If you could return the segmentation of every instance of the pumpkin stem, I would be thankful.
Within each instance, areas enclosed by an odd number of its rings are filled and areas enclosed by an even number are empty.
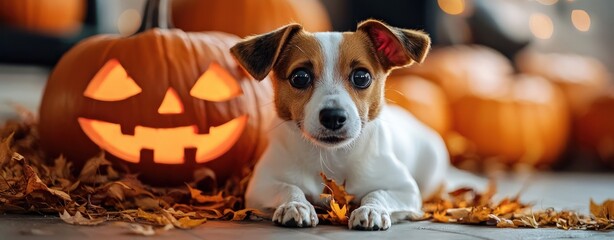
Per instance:
[[[141,24],[137,33],[140,33],[153,28],[160,28],[165,29],[174,28],[171,19],[171,13],[169,10],[169,0],[147,0],[145,7],[144,13]]]

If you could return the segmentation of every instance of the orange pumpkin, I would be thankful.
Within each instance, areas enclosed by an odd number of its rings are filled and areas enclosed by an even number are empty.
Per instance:
[[[577,127],[578,139],[582,145],[597,153],[601,159],[613,166],[614,166],[614,90],[610,90],[608,94],[605,94],[599,97],[589,105],[587,111],[579,116],[577,122]]]
[[[236,36],[220,33],[187,33],[180,30],[156,27],[167,25],[166,19],[160,20],[156,16],[164,16],[165,5],[159,9],[160,1],[150,0],[148,4],[142,31],[130,37],[122,37],[118,35],[100,35],[84,40],[64,55],[51,74],[44,92],[40,112],[40,130],[41,143],[46,151],[54,155],[62,154],[82,167],[86,160],[104,150],[109,158],[119,164],[126,165],[146,182],[158,185],[171,185],[180,184],[191,179],[195,168],[204,166],[213,169],[222,182],[258,157],[266,142],[262,137],[264,129],[272,115],[272,111],[264,111],[259,109],[273,100],[269,82],[260,83],[248,77],[240,68],[229,53],[230,47],[239,40]],[[152,26],[157,28],[148,29],[144,26]]]
[[[433,83],[420,77],[408,75],[392,73],[387,79],[385,96],[389,103],[395,104],[400,106],[412,113],[415,117],[438,132],[439,134],[444,135],[449,131],[451,123],[450,120],[450,111],[448,102],[444,92],[440,87]]]
[[[13,26],[27,29],[33,31],[56,34],[64,34],[73,32],[78,29],[81,25],[84,17],[86,4],[85,0],[0,0],[0,21]]]
[[[186,31],[221,31],[231,33],[241,37],[268,32],[287,24],[294,22],[302,24],[305,29],[312,32],[319,31],[327,31],[331,30],[331,24],[326,10],[319,0],[209,0],[205,1],[201,0],[173,0],[173,20],[176,26]]]
[[[534,75],[538,75],[550,80],[563,89],[572,114],[576,116],[585,112],[591,102],[602,93],[608,82],[609,74],[605,66],[596,59],[579,55],[550,53],[548,54],[526,51],[517,56],[516,62],[520,71]]]
[[[477,45],[471,46],[460,45],[458,46],[447,47],[433,50],[424,63],[407,68],[401,71],[407,74],[412,74],[420,76],[433,81],[442,87],[448,98],[452,102],[463,96],[470,94],[476,88],[480,88],[485,91],[499,91],[498,89],[507,84],[510,80],[504,76],[510,75],[513,71],[511,64],[504,56],[492,49],[482,46]]]
[[[553,84],[541,77],[522,75],[504,85],[496,91],[474,87],[471,95],[465,95],[452,104],[452,116],[454,129],[475,145],[478,155],[486,157],[497,157],[506,163],[525,163],[540,167],[549,165],[557,159],[566,145],[569,128],[568,110],[561,90]]]

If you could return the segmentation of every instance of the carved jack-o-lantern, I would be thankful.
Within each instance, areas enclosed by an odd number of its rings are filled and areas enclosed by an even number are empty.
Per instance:
[[[80,166],[89,158],[104,150],[109,158],[118,163],[126,165],[146,182],[159,185],[169,185],[180,184],[191,179],[194,169],[200,166],[212,168],[221,180],[240,170],[249,161],[256,159],[266,142],[262,139],[264,128],[272,112],[260,110],[271,101],[270,85],[256,82],[245,75],[230,55],[228,49],[238,41],[237,37],[220,33],[186,33],[182,31],[154,28],[126,38],[112,35],[99,35],[86,40],[71,49],[59,62],[50,77],[41,104],[39,129],[43,146],[52,155],[62,154]],[[149,1],[148,12],[154,5],[158,9],[159,1]]]
[[[227,152],[236,142],[246,125],[247,116],[243,115],[216,127],[211,127],[209,134],[199,134],[196,125],[162,128],[153,128],[142,126],[136,126],[133,134],[129,135],[123,134],[121,123],[114,123],[82,117],[78,118],[80,127],[91,140],[103,149],[115,156],[132,163],[139,163],[141,149],[153,149],[153,161],[162,164],[182,164],[184,160],[184,148],[195,148],[195,162],[203,163],[214,159]],[[126,71],[116,59],[110,59],[94,77],[85,90],[84,95],[89,98],[102,101],[120,101],[139,94],[142,90],[129,76]],[[229,100],[241,94],[241,90],[236,80],[214,61],[208,69],[197,81],[189,92],[192,97],[216,102]],[[173,87],[169,86],[160,105],[157,109],[157,113],[170,116],[184,113],[184,106],[179,95]]]

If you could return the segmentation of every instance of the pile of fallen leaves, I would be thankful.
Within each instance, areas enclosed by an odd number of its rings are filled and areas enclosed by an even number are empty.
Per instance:
[[[527,227],[531,228],[554,227],[567,230],[614,230],[614,200],[608,200],[599,205],[590,200],[590,211],[592,216],[583,215],[573,211],[564,210],[560,211],[550,208],[544,210],[534,211],[531,205],[519,202],[519,194],[511,198],[504,198],[498,202],[493,201],[493,197],[497,190],[495,185],[492,181],[487,191],[481,194],[469,188],[460,189],[446,194],[440,193],[423,203],[424,219],[435,222],[486,225],[507,228]]]
[[[21,121],[10,121],[0,128],[0,213],[23,213],[60,214],[61,219],[68,223],[78,225],[95,225],[109,221],[127,222],[130,230],[140,234],[151,235],[160,231],[176,228],[184,229],[199,226],[209,219],[224,220],[242,220],[256,217],[261,213],[252,209],[244,209],[243,195],[249,176],[249,170],[242,176],[231,179],[221,188],[215,182],[215,174],[209,169],[198,170],[195,174],[195,181],[184,186],[173,188],[156,188],[141,183],[135,175],[118,172],[103,153],[89,160],[77,175],[73,173],[72,164],[64,158],[46,159],[38,144],[38,137],[35,117],[26,113]],[[196,187],[206,183],[206,193]]]
[[[221,188],[215,181],[215,174],[206,168],[195,172],[195,180],[185,186],[173,188],[156,188],[141,183],[135,175],[118,172],[102,153],[88,161],[78,174],[73,174],[71,163],[62,157],[52,160],[46,159],[39,147],[35,116],[22,110],[22,121],[8,121],[0,130],[0,213],[25,213],[58,214],[66,223],[78,225],[95,225],[110,221],[120,222],[131,231],[138,234],[151,235],[174,228],[187,229],[202,225],[208,220],[235,220],[258,219],[263,215],[255,209],[244,209],[243,196],[251,170],[246,168],[243,175],[232,178]],[[521,203],[518,196],[494,202],[493,197],[496,192],[496,186],[492,183],[486,192],[480,193],[466,187],[449,193],[443,192],[424,202],[424,219],[436,222],[487,225],[501,227],[555,227],[565,229],[614,230],[614,201],[609,200],[600,205],[590,202],[591,217],[571,211],[556,211],[552,209],[532,211],[531,205]],[[323,197],[329,204],[329,208],[318,208],[318,216],[322,223],[346,226],[351,211],[356,207],[351,204],[355,197],[345,191],[344,184],[339,184],[321,174],[324,185]],[[208,183],[204,188],[201,183]]]
[[[429,220],[433,222],[467,224],[493,226],[504,228],[516,228],[520,227],[535,228],[554,227],[567,230],[614,230],[614,200],[607,200],[600,205],[590,200],[590,210],[591,216],[583,215],[576,212],[567,210],[557,211],[552,208],[533,212],[532,205],[520,202],[519,195],[494,202],[493,197],[497,191],[495,183],[491,181],[486,192],[480,193],[470,188],[463,188],[447,193],[441,187],[439,192],[429,199],[423,202],[424,217],[420,220]],[[331,224],[347,225],[349,215],[354,207],[351,202],[354,197],[346,192],[343,183],[341,186],[321,173],[325,186],[325,191],[320,197],[330,200],[330,208],[326,213],[318,214],[319,219]]]

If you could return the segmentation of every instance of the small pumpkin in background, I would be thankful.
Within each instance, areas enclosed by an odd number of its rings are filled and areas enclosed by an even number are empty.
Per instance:
[[[564,92],[572,114],[576,117],[586,111],[588,107],[594,99],[601,95],[607,84],[610,77],[606,67],[598,60],[590,57],[571,54],[547,53],[540,53],[527,50],[519,54],[516,58],[516,63],[520,71],[529,74],[541,76],[551,81],[560,87]]]
[[[510,164],[523,163],[539,167],[551,165],[559,157],[567,143],[569,128],[568,110],[562,91],[552,83],[538,76],[520,75],[514,77],[506,84],[494,91],[473,86],[470,95],[466,95],[452,103],[452,116],[454,129],[474,145],[478,155],[485,157],[496,157],[504,163]]]
[[[602,95],[596,99],[589,105],[587,110],[577,118],[576,126],[579,143],[596,153],[600,159],[614,167],[614,90],[610,89],[607,94]]]
[[[42,98],[39,129],[42,147],[53,156],[62,154],[79,168],[91,157],[100,153],[101,149],[106,152],[106,156],[116,164],[128,166],[130,171],[138,173],[141,180],[150,184],[166,186],[181,184],[191,180],[196,169],[200,167],[208,167],[214,171],[220,183],[256,160],[266,144],[263,134],[274,112],[264,108],[273,100],[270,81],[257,82],[246,75],[236,63],[228,51],[240,38],[224,33],[189,33],[176,29],[167,29],[169,22],[159,16],[167,16],[167,0],[148,0],[141,30],[128,38],[117,35],[98,35],[82,41],[65,54],[58,63],[50,76]]]
[[[241,37],[268,32],[287,24],[295,22],[302,24],[305,29],[312,32],[326,31],[330,31],[332,27],[330,21],[327,11],[319,0],[209,0],[205,1],[201,0],[173,0],[172,4],[173,13],[172,11],[173,21],[177,27],[187,31],[220,31],[234,34]]]
[[[513,68],[509,60],[499,53],[492,49],[483,46],[475,45],[461,45],[457,46],[446,47],[433,50],[426,59],[424,63],[401,70],[402,73],[416,75],[432,81],[441,86],[450,101],[453,102],[463,96],[468,94],[476,88],[481,88],[485,91],[495,91],[508,83],[509,79],[505,77],[513,73]]]
[[[0,0],[0,22],[12,26],[25,29],[31,31],[49,34],[69,34],[79,29],[82,24],[85,14],[86,8],[86,4],[85,0]]]
[[[432,82],[417,76],[398,74],[394,72],[387,78],[385,95],[388,102],[402,107],[412,113],[416,118],[435,130],[442,136],[446,134],[450,129],[451,125],[449,105],[445,94],[441,88]]]

